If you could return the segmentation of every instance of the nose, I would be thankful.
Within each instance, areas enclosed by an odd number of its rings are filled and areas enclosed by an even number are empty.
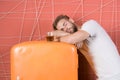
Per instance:
[[[65,31],[67,31],[67,27],[65,25],[64,30]]]
[[[70,28],[66,27],[65,26],[63,31],[68,32],[70,32]]]

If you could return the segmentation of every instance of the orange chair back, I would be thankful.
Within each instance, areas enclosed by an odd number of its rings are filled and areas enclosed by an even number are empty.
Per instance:
[[[77,80],[78,78],[78,57],[76,48],[72,45],[65,43],[60,42],[56,42],[38,41],[30,41],[28,42],[24,42],[16,45],[12,47],[11,52],[11,80]]]

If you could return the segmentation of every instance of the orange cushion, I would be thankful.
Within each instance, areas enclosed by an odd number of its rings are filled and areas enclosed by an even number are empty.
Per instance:
[[[11,52],[11,80],[17,80],[15,79],[26,80],[77,80],[78,78],[78,70],[77,72],[78,66],[78,58],[77,51],[74,45],[69,44],[60,42],[56,42],[38,41],[27,41],[29,42],[24,42],[16,45],[12,47]]]

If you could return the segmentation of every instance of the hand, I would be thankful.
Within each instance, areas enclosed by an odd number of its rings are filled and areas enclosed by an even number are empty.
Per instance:
[[[82,47],[83,43],[84,42],[79,42],[75,43],[75,45],[77,48],[78,49]]]
[[[58,37],[54,36],[54,41],[60,42],[60,37]]]

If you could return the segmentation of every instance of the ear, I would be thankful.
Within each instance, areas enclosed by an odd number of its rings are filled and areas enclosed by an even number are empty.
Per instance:
[[[69,18],[69,22],[70,20],[73,24],[74,22],[75,21],[71,18]]]

